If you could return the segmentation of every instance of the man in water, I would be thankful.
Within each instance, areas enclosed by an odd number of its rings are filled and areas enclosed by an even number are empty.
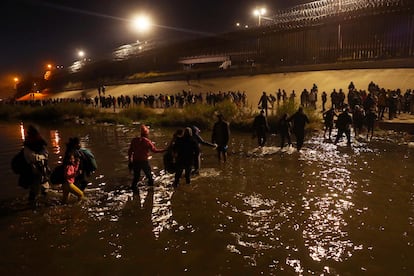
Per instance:
[[[305,130],[305,125],[309,123],[309,118],[305,115],[302,107],[299,107],[298,111],[291,116],[288,120],[289,122],[293,122],[293,132],[296,138],[297,146],[297,150],[300,151],[302,147],[304,142]]]
[[[217,144],[217,147],[218,159],[220,162],[222,158],[224,162],[226,162],[228,145],[230,133],[229,127],[229,123],[225,121],[222,114],[218,114],[217,116],[218,120],[214,125],[212,135],[212,143]]]
[[[133,171],[134,175],[131,187],[132,190],[136,190],[137,186],[140,176],[140,172],[142,169],[148,180],[148,186],[153,186],[153,180],[152,176],[151,167],[149,163],[149,157],[150,151],[156,153],[164,152],[164,149],[157,149],[154,145],[152,141],[148,139],[149,133],[149,129],[145,125],[141,125],[140,131],[142,136],[136,137],[131,140],[130,146],[128,152],[128,156],[129,166]]]
[[[338,115],[336,125],[338,129],[337,137],[336,138],[334,144],[338,144],[337,143],[342,137],[344,132],[347,138],[347,144],[351,146],[351,132],[352,118],[349,113],[349,109],[347,106],[342,113]]]
[[[259,147],[263,147],[265,145],[266,141],[266,133],[269,129],[267,120],[264,114],[265,113],[264,110],[261,110],[259,115],[256,116],[253,123],[254,134],[257,138]]]
[[[191,126],[192,134],[193,139],[197,142],[198,152],[194,157],[194,164],[193,162],[194,170],[190,173],[198,176],[200,167],[201,159],[201,152],[200,145],[203,145],[208,146],[214,148],[218,146],[215,144],[210,143],[204,140],[200,135],[200,129],[196,126]]]
[[[324,123],[324,137],[326,140],[326,133],[328,130],[328,139],[331,140],[331,135],[334,124],[334,117],[338,117],[337,116],[333,107],[330,108],[330,109],[323,113]]]

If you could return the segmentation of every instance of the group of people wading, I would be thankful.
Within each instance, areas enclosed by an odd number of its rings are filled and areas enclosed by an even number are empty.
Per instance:
[[[204,140],[200,135],[200,130],[195,126],[187,127],[183,129],[178,129],[173,135],[173,137],[166,149],[157,149],[154,144],[149,138],[149,130],[147,126],[141,124],[140,131],[140,135],[132,139],[128,152],[129,168],[134,174],[131,186],[131,190],[137,190],[138,182],[141,176],[141,171],[143,171],[147,179],[149,187],[154,184],[149,158],[150,152],[157,153],[161,153],[165,152],[163,160],[165,169],[168,173],[175,173],[173,187],[178,187],[182,174],[184,173],[186,184],[190,184],[191,180],[191,175],[195,175],[199,174],[200,164],[200,145],[205,145],[216,149],[218,160],[225,162],[227,159],[227,154],[228,144],[230,136],[229,123],[225,121],[222,115],[218,113],[217,120],[213,127],[211,143]]]
[[[87,177],[96,170],[97,166],[93,154],[88,150],[81,147],[79,138],[75,137],[70,138],[67,144],[62,164],[58,165],[53,171],[49,170],[47,144],[35,126],[29,125],[27,131],[22,150],[12,159],[12,170],[19,175],[19,185],[29,190],[29,200],[31,204],[36,205],[36,200],[39,194],[45,194],[49,183],[62,185],[62,203],[66,203],[70,194],[74,194],[78,200],[84,199],[84,190],[88,183]],[[211,142],[205,141],[200,135],[200,130],[195,126],[191,126],[177,130],[168,146],[163,149],[157,148],[149,138],[149,127],[141,125],[139,135],[131,140],[128,152],[128,166],[133,175],[131,189],[136,190],[141,177],[141,170],[145,174],[149,187],[154,184],[150,163],[150,152],[157,153],[164,153],[164,163],[165,171],[174,174],[173,188],[178,186],[183,173],[187,184],[191,182],[191,176],[199,174],[200,164],[200,146],[204,145],[216,149],[218,161],[226,161],[228,145],[230,136],[229,123],[225,121],[222,115],[218,114],[212,132]],[[348,145],[351,144],[351,129],[354,129],[355,137],[361,133],[364,125],[367,129],[367,139],[373,136],[375,122],[383,116],[383,108],[381,98],[385,91],[371,83],[369,87],[370,92],[366,95],[360,91],[356,91],[352,81],[349,86],[348,104],[336,100],[336,94],[332,92],[332,107],[325,111],[326,93],[322,93],[322,111],[324,122],[324,138],[330,140],[334,126],[338,129],[334,143],[336,144],[345,133]],[[292,145],[291,133],[296,137],[296,149],[300,151],[304,143],[305,133],[305,127],[310,122],[302,106],[291,115],[284,113],[277,119],[276,131],[280,136],[280,147],[283,148],[287,144]],[[257,138],[258,147],[263,147],[267,141],[266,135],[270,130],[267,119],[267,110],[270,100],[264,91],[259,102],[260,112],[253,120],[253,137]],[[317,86],[314,84],[311,90],[317,95]],[[376,113],[377,108],[382,113],[380,118]],[[389,113],[394,114],[394,110],[390,108]]]
[[[88,178],[97,168],[96,161],[92,153],[87,149],[81,147],[80,139],[77,137],[70,138],[66,146],[62,164],[56,166],[53,171],[49,169],[48,160],[49,154],[47,148],[47,143],[42,137],[38,129],[32,125],[28,125],[22,149],[19,152],[12,160],[11,165],[14,172],[19,175],[18,185],[29,190],[29,202],[33,207],[37,207],[37,199],[40,194],[46,195],[51,184],[62,184],[62,203],[67,203],[70,193],[75,195],[79,201],[85,199],[84,191],[88,184]]]
[[[62,188],[62,203],[66,205],[70,194],[76,195],[78,201],[85,198],[84,191],[88,184],[88,178],[97,168],[95,157],[88,149],[82,148],[79,137],[71,137],[67,143],[62,163],[50,171],[48,163],[48,156],[47,143],[42,137],[38,129],[32,125],[28,125],[21,151],[12,159],[11,164],[12,170],[19,175],[18,185],[29,190],[29,202],[33,207],[37,206],[39,195],[46,195],[50,184],[59,184]],[[149,186],[153,186],[154,182],[151,166],[149,162],[150,152],[157,153],[165,152],[164,159],[165,171],[175,174],[172,186],[177,188],[184,171],[186,184],[190,184],[191,176],[199,174],[200,162],[200,145],[207,145],[217,150],[217,157],[219,161],[226,162],[228,144],[230,136],[229,123],[225,121],[222,115],[218,114],[212,132],[211,143],[206,141],[199,135],[200,131],[196,126],[192,126],[177,130],[167,148],[159,150],[149,138],[149,128],[144,125],[140,125],[140,135],[132,139],[128,151],[128,168],[133,174],[131,189],[136,192],[141,176],[141,170],[145,175]]]

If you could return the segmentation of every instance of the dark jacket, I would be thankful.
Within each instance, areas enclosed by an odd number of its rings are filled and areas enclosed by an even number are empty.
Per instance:
[[[173,146],[173,150],[176,157],[176,162],[177,166],[187,167],[192,165],[194,160],[194,158],[199,152],[199,148],[198,144],[192,136],[185,136],[181,137],[178,137],[175,142]]]

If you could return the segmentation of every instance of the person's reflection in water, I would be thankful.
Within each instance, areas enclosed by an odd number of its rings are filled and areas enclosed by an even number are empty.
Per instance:
[[[153,232],[152,213],[154,198],[154,188],[142,187],[136,190],[133,194],[134,210],[134,215],[138,220],[139,229],[144,233],[152,236]]]

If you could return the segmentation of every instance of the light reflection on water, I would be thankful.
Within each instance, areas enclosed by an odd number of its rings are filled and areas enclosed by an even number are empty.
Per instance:
[[[237,274],[242,272],[254,274],[336,274],[369,272],[373,274],[386,271],[406,274],[412,270],[411,260],[414,255],[414,197],[412,163],[412,155],[399,135],[379,137],[369,143],[361,138],[350,147],[341,142],[337,147],[316,134],[305,143],[305,147],[299,154],[293,147],[282,150],[271,145],[278,144],[275,137],[270,137],[268,146],[258,149],[248,135],[233,133],[228,163],[218,165],[214,150],[204,148],[201,174],[193,179],[191,185],[181,185],[176,191],[170,186],[173,176],[162,171],[162,155],[154,154],[151,160],[156,183],[153,189],[140,184],[137,194],[128,189],[131,179],[127,168],[126,155],[130,140],[136,132],[131,128],[120,126],[102,127],[63,127],[44,129],[49,141],[52,165],[60,162],[68,137],[78,135],[83,145],[95,153],[99,167],[87,190],[87,201],[64,206],[59,205],[61,193],[58,187],[41,200],[41,208],[35,212],[27,209],[25,203],[26,192],[15,188],[2,196],[0,203],[0,234],[8,238],[2,247],[12,253],[3,261],[24,260],[29,264],[13,271],[26,272],[25,267],[39,271],[45,271],[35,261],[38,253],[49,249],[57,260],[56,268],[63,266],[64,256],[79,251],[86,252],[81,259],[96,263],[106,260],[117,260],[121,263],[104,266],[108,274],[113,269],[128,273],[139,263],[145,273]],[[158,147],[163,147],[169,140],[174,130],[152,129],[151,134]],[[0,148],[4,160],[9,158],[20,145],[22,140],[13,142],[18,134],[5,137],[7,149]],[[13,186],[16,178],[9,174],[4,177]],[[162,258],[169,266],[160,267],[157,262]],[[8,164],[0,159],[3,172]],[[16,247],[26,250],[23,255],[16,251]],[[1,127],[16,130],[14,125]],[[403,252],[399,254],[387,254],[387,252]],[[204,267],[206,259],[211,264]],[[207,139],[210,133],[203,133]]]

